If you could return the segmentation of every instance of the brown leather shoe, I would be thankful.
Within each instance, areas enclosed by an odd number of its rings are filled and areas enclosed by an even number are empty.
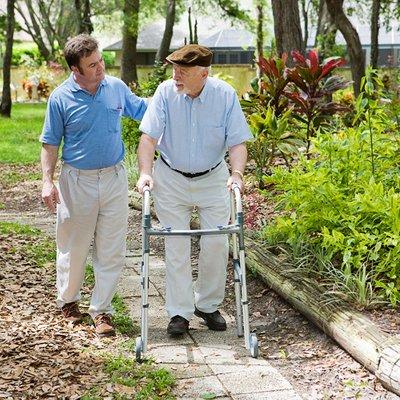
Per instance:
[[[182,317],[178,315],[177,315],[173,317],[172,317],[168,325],[167,329],[167,333],[171,335],[172,336],[179,336],[184,334],[184,333],[188,331],[189,327],[189,321]]]
[[[61,311],[65,319],[75,324],[80,322],[83,318],[83,314],[80,311],[77,302],[72,302],[70,303],[66,303],[61,309]]]
[[[111,315],[103,313],[98,315],[94,318],[95,330],[96,334],[100,336],[114,336],[115,334],[115,329],[113,324]]]

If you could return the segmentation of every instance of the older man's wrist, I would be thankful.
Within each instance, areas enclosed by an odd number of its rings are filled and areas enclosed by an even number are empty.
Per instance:
[[[244,175],[243,174],[240,170],[236,169],[234,171],[233,169],[231,175],[235,175],[233,174],[239,175],[242,180],[244,179]]]

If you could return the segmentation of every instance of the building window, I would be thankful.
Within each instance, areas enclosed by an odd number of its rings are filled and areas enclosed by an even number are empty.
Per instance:
[[[239,57],[240,53],[236,52],[231,52],[230,54],[229,61],[230,59],[229,63],[232,64],[239,64]]]
[[[227,64],[227,54],[225,53],[218,53],[216,58],[217,64]]]
[[[245,51],[240,53],[240,63],[243,64],[251,64],[252,62],[253,54],[254,53],[249,51]]]

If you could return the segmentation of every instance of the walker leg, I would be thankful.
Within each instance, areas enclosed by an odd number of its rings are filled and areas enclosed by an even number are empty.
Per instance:
[[[243,314],[241,300],[241,277],[240,264],[238,259],[233,259],[234,275],[235,300],[236,308],[236,323],[237,333],[238,337],[243,337]]]
[[[149,236],[146,229],[149,228],[151,224],[149,206],[148,194],[147,192],[144,204],[142,236],[142,252],[141,275],[141,336],[136,339],[136,361],[141,362],[143,353],[147,352],[148,328],[148,309],[149,305],[148,300],[149,278],[149,255],[150,251],[149,246]]]

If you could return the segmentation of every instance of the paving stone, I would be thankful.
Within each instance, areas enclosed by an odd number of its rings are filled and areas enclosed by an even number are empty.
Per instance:
[[[222,398],[220,397],[223,396],[229,397],[225,390],[216,376],[210,376],[209,377],[205,377],[185,379],[181,379],[177,381],[177,385],[174,391],[176,394],[178,399],[186,399],[184,400],[192,399],[203,399],[206,393],[213,394],[218,398]]]
[[[246,359],[239,359],[243,362],[239,364],[235,363],[236,364],[208,364],[212,370],[216,375],[236,373],[243,371],[245,373],[252,374],[252,373],[261,371],[262,373],[266,372],[270,370],[275,370],[275,368],[270,365],[266,360],[260,359],[255,359],[250,358]],[[254,361],[259,364],[253,364]]]
[[[118,292],[123,298],[130,297],[137,297],[141,298],[141,279],[139,275],[135,274],[124,273],[120,280],[120,282],[118,285]],[[159,292],[154,285],[150,284],[148,291],[148,296],[159,296]]]
[[[174,345],[149,345],[148,355],[154,357],[157,363],[178,364],[205,364],[205,360],[198,348],[193,345],[195,344],[182,344],[178,345],[176,344]]]
[[[224,373],[220,373],[216,372],[218,377],[225,386],[228,387],[231,394],[244,394],[262,392],[270,390],[277,390],[292,389],[292,387],[286,379],[282,375],[278,373],[276,369],[266,365],[246,366],[238,365],[240,366],[236,366],[236,372]],[[215,371],[219,369],[215,366],[210,367]],[[248,381],[247,385],[242,384]]]
[[[248,356],[248,352],[245,348],[243,343],[243,348],[233,347],[229,348],[226,346],[215,346],[213,342],[207,345],[203,345],[199,343],[199,347],[203,355],[209,364],[244,364],[263,365],[264,360],[254,359]]]
[[[213,372],[209,366],[204,364],[164,364],[163,367],[171,371],[171,372],[177,379],[190,378],[196,378],[201,377],[212,376]]]
[[[264,392],[258,393],[244,394],[236,395],[232,395],[233,400],[302,400],[302,398],[292,390],[284,390],[282,391]]]

